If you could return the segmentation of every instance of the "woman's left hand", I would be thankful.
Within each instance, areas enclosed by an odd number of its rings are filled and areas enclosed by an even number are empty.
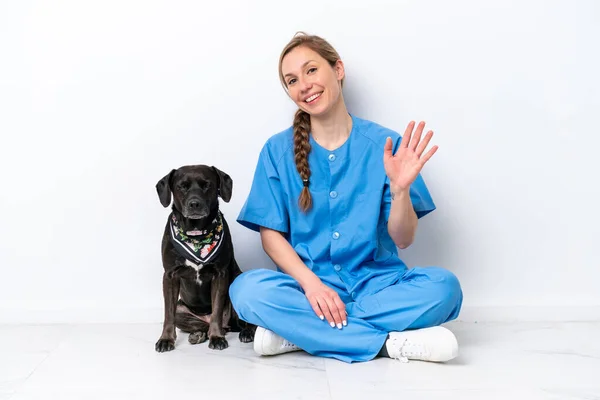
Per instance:
[[[407,190],[416,178],[425,164],[433,155],[437,150],[439,146],[434,146],[426,153],[422,155],[433,135],[433,131],[428,131],[422,141],[421,136],[425,126],[424,122],[420,123],[413,135],[413,130],[416,122],[412,121],[408,124],[396,154],[392,154],[393,143],[391,138],[387,138],[384,149],[384,165],[386,173],[390,181],[390,185],[393,192]]]

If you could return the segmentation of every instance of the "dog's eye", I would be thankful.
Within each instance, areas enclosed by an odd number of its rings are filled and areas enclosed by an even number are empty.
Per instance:
[[[183,182],[179,184],[180,191],[181,190],[188,190],[190,186],[189,182]]]
[[[212,183],[208,181],[203,181],[205,182],[200,182],[199,185],[203,190],[207,190],[211,188],[212,187]]]

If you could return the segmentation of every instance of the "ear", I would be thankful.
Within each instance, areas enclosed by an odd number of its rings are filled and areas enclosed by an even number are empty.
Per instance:
[[[171,181],[173,174],[177,170],[173,169],[165,176],[157,182],[156,187],[159,199],[164,208],[168,207],[171,203]]]
[[[233,183],[231,177],[227,174],[217,168],[213,166],[213,169],[217,174],[219,178],[218,187],[218,191],[219,195],[225,202],[229,202],[231,198],[232,194],[232,187]]]
[[[344,64],[342,60],[337,60],[334,66],[334,70],[335,70],[338,81],[342,81],[345,77],[345,68]]]

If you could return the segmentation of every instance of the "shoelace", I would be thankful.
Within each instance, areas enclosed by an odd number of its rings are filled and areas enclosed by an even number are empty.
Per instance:
[[[294,348],[298,347],[296,346],[292,343],[286,340],[284,340],[283,343],[283,347]]]
[[[421,358],[426,352],[426,351],[423,345],[410,342],[408,339],[404,339],[402,343],[397,343],[402,340],[395,338],[392,339],[392,347],[398,348],[398,353],[393,358],[400,361],[404,363],[409,363],[409,357],[414,357]]]

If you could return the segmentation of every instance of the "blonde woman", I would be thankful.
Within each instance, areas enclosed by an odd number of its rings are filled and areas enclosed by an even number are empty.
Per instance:
[[[347,362],[367,361],[381,355],[405,361],[410,359],[439,362],[447,361],[457,356],[458,344],[452,332],[440,325],[457,317],[462,303],[462,291],[456,275],[441,267],[422,267],[408,268],[398,255],[397,248],[407,248],[413,241],[419,219],[434,210],[435,206],[420,171],[437,150],[436,146],[425,152],[432,136],[431,130],[423,136],[424,123],[410,123],[402,137],[394,131],[349,113],[343,98],[344,65],[335,49],[321,37],[301,33],[293,38],[281,53],[279,68],[280,79],[285,90],[298,107],[291,128],[270,137],[260,153],[250,193],[238,217],[239,223],[260,233],[264,250],[277,266],[277,271],[260,268],[246,271],[236,279],[230,289],[233,304],[241,319],[258,326],[253,347],[260,355],[273,355],[301,349],[313,355],[333,358]]]

